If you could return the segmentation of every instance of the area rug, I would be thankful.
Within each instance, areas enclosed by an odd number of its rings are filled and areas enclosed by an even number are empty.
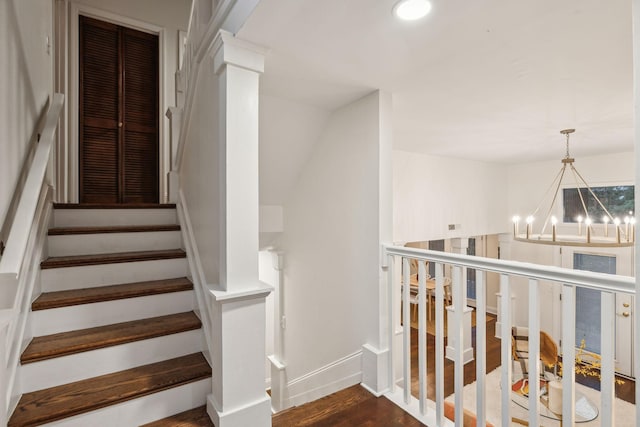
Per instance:
[[[491,422],[496,426],[501,426],[500,416],[501,414],[500,391],[500,367],[491,372],[486,376],[487,404],[487,420]],[[632,427],[636,426],[635,419],[635,405],[631,404],[620,399],[615,398],[615,427]],[[476,413],[476,382],[464,386],[464,407],[472,412]],[[575,389],[578,389],[600,408],[600,395],[599,391],[577,384]],[[511,405],[511,416],[526,419],[528,415],[527,411],[513,403]],[[541,426],[548,427],[560,427],[560,422],[540,417]],[[595,420],[585,423],[576,423],[576,426],[593,427],[601,426],[599,415]],[[454,402],[454,395],[450,395],[445,400]],[[522,424],[511,423],[512,426],[522,427]]]

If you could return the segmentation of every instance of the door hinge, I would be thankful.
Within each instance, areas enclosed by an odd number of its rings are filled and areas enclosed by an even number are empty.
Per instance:
[[[562,295],[560,292],[559,297],[560,301],[562,301]]]
[[[3,241],[0,241],[0,256],[2,256],[4,252],[5,248],[5,245]]]
[[[561,349],[562,345],[562,341],[560,338],[559,342],[559,346]]]

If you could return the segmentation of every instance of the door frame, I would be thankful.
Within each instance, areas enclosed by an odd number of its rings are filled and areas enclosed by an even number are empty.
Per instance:
[[[56,83],[66,88],[67,105],[66,116],[66,140],[60,140],[58,147],[58,170],[63,170],[64,174],[57,180],[60,190],[56,201],[77,203],[79,199],[79,74],[78,70],[79,62],[79,16],[82,15],[118,25],[153,34],[158,35],[158,62],[159,66],[158,75],[158,111],[159,117],[158,138],[158,174],[159,202],[164,202],[167,198],[166,176],[169,171],[169,145],[166,140],[168,133],[168,124],[164,117],[164,113],[169,106],[165,98],[165,31],[163,27],[89,6],[66,0],[62,2],[56,1],[57,7],[64,8],[64,13],[60,10],[58,26],[66,28],[65,32],[59,30],[58,35],[66,34],[68,38],[64,41],[60,36],[56,41],[56,49],[60,64],[66,64],[66,67],[59,66],[58,74],[65,74],[64,78],[56,75]],[[69,17],[67,22],[60,22],[65,17]],[[68,57],[61,60],[60,55]]]

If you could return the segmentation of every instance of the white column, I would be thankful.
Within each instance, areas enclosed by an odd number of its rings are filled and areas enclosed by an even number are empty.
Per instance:
[[[466,269],[463,269],[461,276],[463,295],[460,301],[456,301],[456,295],[453,296],[452,306],[447,307],[447,312],[448,320],[447,325],[448,333],[447,331],[448,341],[446,351],[446,357],[453,361],[455,357],[455,348],[454,337],[458,336],[455,330],[455,324],[452,320],[454,317],[455,307],[459,304],[463,306],[463,360],[465,364],[473,360],[473,352],[471,332],[471,324],[473,308],[467,306],[466,291]],[[468,238],[455,238],[451,240],[451,253],[467,254],[468,242]]]
[[[218,289],[212,291],[213,301],[212,350],[213,390],[208,399],[207,410],[216,427],[271,426],[271,403],[264,384],[265,338],[265,299],[272,289],[260,284],[258,278],[258,226],[259,214],[258,191],[258,83],[264,64],[264,56],[259,48],[236,39],[229,32],[220,31],[214,40],[212,49],[214,70],[218,77],[218,95],[219,133],[211,137],[218,145],[219,163],[211,167],[217,167],[219,175],[220,242],[219,281]]]

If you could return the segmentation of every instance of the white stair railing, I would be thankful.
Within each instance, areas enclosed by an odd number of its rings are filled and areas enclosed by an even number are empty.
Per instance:
[[[27,314],[29,310],[37,277],[44,237],[51,205],[51,185],[45,181],[59,117],[64,101],[64,95],[56,93],[50,100],[32,160],[27,167],[28,171],[9,230],[6,246],[0,262],[0,421],[0,425],[6,425],[9,414],[16,403],[20,392],[16,379],[16,373],[23,344],[31,338],[25,335]]]
[[[440,427],[454,425],[444,418],[444,265],[451,266],[454,304],[453,318],[455,337],[448,337],[454,341],[454,398],[456,426],[462,426],[463,414],[463,318],[464,306],[455,302],[464,300],[466,285],[463,281],[465,269],[472,268],[476,270],[476,413],[479,427],[485,427],[487,393],[485,381],[486,373],[486,272],[499,273],[501,295],[511,295],[512,277],[526,278],[529,306],[529,376],[536,379],[541,373],[539,369],[540,298],[539,291],[540,281],[549,282],[562,288],[562,342],[575,343],[575,293],[577,286],[601,291],[601,397],[600,425],[615,426],[614,385],[615,293],[635,294],[635,279],[631,277],[588,272],[534,264],[431,251],[405,247],[387,246],[385,250],[388,270],[390,313],[397,313],[397,308],[402,306],[401,315],[392,316],[389,327],[391,344],[399,327],[402,331],[403,339],[400,354],[392,354],[389,364],[390,388],[387,397],[429,426]],[[511,425],[512,352],[511,347],[512,299],[503,297],[501,301],[501,389],[489,391],[492,400],[500,393],[502,426]],[[435,402],[428,404],[426,394],[427,387],[426,322],[426,278],[425,261],[435,264]],[[401,285],[410,283],[409,268],[411,259],[418,261],[418,374],[419,390],[417,398],[411,395],[410,287]],[[563,348],[562,405],[562,418],[564,427],[575,426],[575,347],[566,344]],[[540,426],[540,390],[538,386],[531,388],[528,399],[529,412],[527,421],[531,427]],[[402,360],[402,381],[395,377],[394,360]]]

